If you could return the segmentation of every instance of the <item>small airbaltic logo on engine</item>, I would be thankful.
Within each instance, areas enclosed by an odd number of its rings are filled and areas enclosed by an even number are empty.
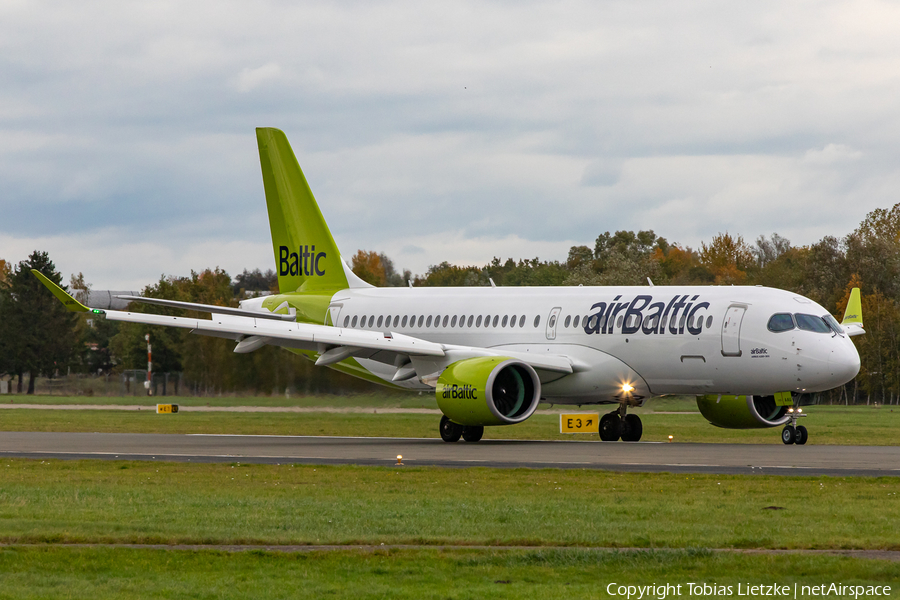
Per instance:
[[[477,399],[477,394],[476,396],[477,389],[473,386],[467,384],[460,386],[456,384],[452,384],[443,386],[443,391],[442,398],[459,399]]]
[[[327,256],[325,252],[316,253],[314,244],[313,246],[298,246],[298,252],[291,252],[287,246],[279,246],[279,276],[285,276],[290,275],[321,276],[325,274],[325,269],[319,267],[319,261]]]
[[[752,358],[766,358],[769,356],[767,348],[753,348],[750,352]]]

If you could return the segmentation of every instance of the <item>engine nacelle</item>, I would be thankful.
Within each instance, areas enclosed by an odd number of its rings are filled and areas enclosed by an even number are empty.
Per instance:
[[[697,397],[697,402],[700,412],[710,423],[719,427],[733,429],[746,429],[775,427],[783,425],[791,420],[787,413],[787,406],[777,406],[774,396],[732,395],[705,395]]]
[[[519,423],[530,417],[537,408],[540,398],[540,380],[531,366],[519,360],[503,357],[478,357],[458,361],[448,366],[439,377],[435,391],[439,409],[452,421],[461,425],[503,425]]]

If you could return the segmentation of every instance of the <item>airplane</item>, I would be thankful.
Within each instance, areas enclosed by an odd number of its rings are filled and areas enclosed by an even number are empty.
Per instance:
[[[781,427],[784,444],[806,444],[809,431],[797,422],[804,414],[794,399],[799,394],[829,390],[852,380],[860,370],[860,357],[850,337],[864,333],[859,288],[853,289],[841,324],[821,305],[796,293],[760,286],[654,286],[648,278],[648,286],[506,287],[373,287],[356,276],[342,257],[284,132],[273,128],[257,128],[256,133],[279,288],[278,294],[244,300],[234,308],[124,295],[130,301],[210,313],[209,320],[87,308],[41,274],[34,273],[71,311],[90,312],[112,320],[191,329],[191,333],[232,339],[235,353],[249,353],[267,345],[279,346],[326,367],[387,386],[434,393],[442,414],[438,429],[444,442],[479,442],[486,426],[514,425],[532,417],[540,402],[565,405],[611,405],[616,408],[600,419],[597,433],[602,441],[640,441],[643,429],[640,417],[627,411],[658,395],[694,395],[702,415],[714,426],[739,429]]]

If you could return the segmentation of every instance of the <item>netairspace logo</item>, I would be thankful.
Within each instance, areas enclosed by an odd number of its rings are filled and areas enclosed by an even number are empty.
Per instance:
[[[791,585],[775,583],[767,584],[757,584],[739,583],[735,585],[727,585],[700,583],[635,585],[619,584],[614,582],[606,586],[606,593],[612,597],[621,597],[630,600],[654,599],[661,600],[671,597],[744,597],[815,598],[819,597],[850,598],[887,597],[891,595],[892,586],[880,585],[848,585],[836,583],[823,583],[816,585],[795,584]]]

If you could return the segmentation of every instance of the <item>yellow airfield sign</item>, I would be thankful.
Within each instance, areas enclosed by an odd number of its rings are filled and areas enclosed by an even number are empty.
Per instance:
[[[173,414],[178,412],[179,408],[177,404],[157,404],[157,414]]]
[[[560,433],[566,434],[587,433],[598,433],[599,421],[599,413],[562,413],[560,416]]]

